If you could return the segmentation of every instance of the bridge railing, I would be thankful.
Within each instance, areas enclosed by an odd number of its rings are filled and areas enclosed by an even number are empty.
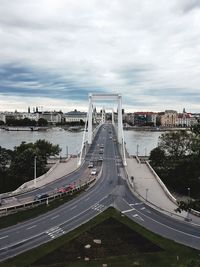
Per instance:
[[[170,216],[174,216],[180,218],[185,219],[185,216],[180,215],[175,212],[175,209],[174,212],[167,210],[159,206],[143,197],[136,189],[133,182],[134,180],[131,179],[132,176],[129,175],[126,167],[125,170],[126,177],[128,181],[129,186],[131,187],[138,196],[141,199],[145,202],[150,204],[150,205],[156,209],[166,213],[170,215]],[[157,180],[165,193],[170,200],[179,207],[178,206],[177,200],[169,191],[165,185],[161,180],[160,178],[148,162],[145,162],[145,163],[149,168],[150,169]],[[200,217],[200,212],[192,209],[191,208],[190,213]]]
[[[21,203],[17,204],[7,207],[0,207],[0,216],[4,216],[8,214],[8,213],[12,213],[17,211],[19,210],[23,210],[26,208],[31,208],[40,205],[44,204],[48,204],[49,201],[52,201],[58,198],[60,198],[67,195],[73,195],[74,193],[86,188],[96,180],[96,177],[94,177],[84,182],[83,183],[78,185],[73,189],[67,192],[61,193],[54,193],[48,197],[44,199],[28,201],[24,203]]]

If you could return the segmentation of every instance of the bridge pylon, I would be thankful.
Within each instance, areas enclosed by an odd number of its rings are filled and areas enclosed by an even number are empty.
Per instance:
[[[117,125],[117,139],[121,149],[120,149],[123,160],[123,164],[126,165],[128,164],[126,163],[125,150],[124,135],[123,131],[122,110],[122,98],[121,94],[89,94],[89,103],[87,115],[87,118],[85,126],[85,130],[84,132],[82,145],[79,159],[78,164],[79,165],[81,164],[82,156],[85,144],[91,145],[93,140],[93,124],[92,126],[93,120],[93,103],[96,101],[117,101],[117,111],[118,115],[117,116],[118,120]],[[106,117],[105,109],[103,106],[102,111],[102,123],[105,123]],[[114,119],[114,110],[112,107],[112,122],[113,126],[115,124]],[[87,132],[87,141],[85,141],[86,137],[86,130]]]

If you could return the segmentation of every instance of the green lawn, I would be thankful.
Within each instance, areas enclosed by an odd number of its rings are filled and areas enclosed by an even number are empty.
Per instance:
[[[27,266],[34,267],[41,267],[45,266],[54,267],[102,267],[102,263],[107,263],[109,267],[126,267],[130,266],[157,267],[200,267],[200,251],[189,248],[166,239],[154,234],[128,219],[113,208],[109,208],[103,213],[99,215],[89,222],[83,225],[71,232],[46,244],[39,247],[0,264],[0,267],[23,267]],[[101,239],[102,244],[95,244],[92,239]],[[91,249],[85,249],[83,245],[92,244]],[[91,257],[89,262],[84,261],[85,256]]]

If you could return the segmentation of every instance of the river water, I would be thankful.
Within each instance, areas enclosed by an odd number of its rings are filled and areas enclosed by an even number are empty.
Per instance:
[[[44,139],[54,144],[58,144],[62,149],[61,156],[65,156],[67,153],[67,149],[69,154],[75,154],[80,151],[82,140],[83,132],[68,132],[63,129],[59,128],[53,128],[43,132],[37,131],[33,132],[29,131],[6,131],[0,128],[0,146],[8,149],[12,149],[16,146],[20,145],[22,141],[29,142],[34,142],[39,139]],[[161,132],[139,131],[135,131],[132,130],[128,131],[124,131],[124,136],[128,152],[132,155],[137,153],[137,149],[139,155],[149,155],[150,151],[157,146],[158,138],[161,134]]]

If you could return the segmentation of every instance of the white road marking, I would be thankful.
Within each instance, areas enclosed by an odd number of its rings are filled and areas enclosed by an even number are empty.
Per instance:
[[[0,238],[1,239],[3,239],[8,237],[8,235],[1,237]]]
[[[140,216],[138,214],[135,214],[131,216],[142,221],[144,221],[144,219]]]
[[[69,210],[72,210],[76,208],[78,206],[76,205],[70,208],[72,209]]]
[[[55,216],[50,219],[53,220],[60,216],[59,214]]]
[[[38,225],[34,225],[29,227],[26,229],[29,230],[36,227]]]
[[[137,202],[139,203],[131,204],[132,205],[136,205],[134,206],[141,205],[143,204],[143,202]]]
[[[147,208],[143,207],[139,210],[145,210]]]
[[[62,228],[58,227],[54,227],[52,228],[47,231],[46,232],[47,236],[48,235],[53,239],[64,234],[65,234],[65,232]]]
[[[130,212],[136,209],[134,208],[127,210],[121,212],[124,213]]]
[[[139,214],[140,213],[145,217],[155,222],[156,223],[161,225],[176,232],[192,237],[197,238],[195,239],[200,239],[200,237],[196,236],[192,234],[187,233],[180,230],[178,230],[175,228],[169,226],[154,219],[143,213],[141,213],[138,209]],[[125,199],[124,200],[128,205],[130,205]],[[197,225],[195,226],[200,226],[198,225]]]
[[[87,201],[91,198],[89,197],[84,200]]]
[[[102,211],[105,206],[101,204],[97,203],[95,204],[91,207],[93,210],[99,211]]]

